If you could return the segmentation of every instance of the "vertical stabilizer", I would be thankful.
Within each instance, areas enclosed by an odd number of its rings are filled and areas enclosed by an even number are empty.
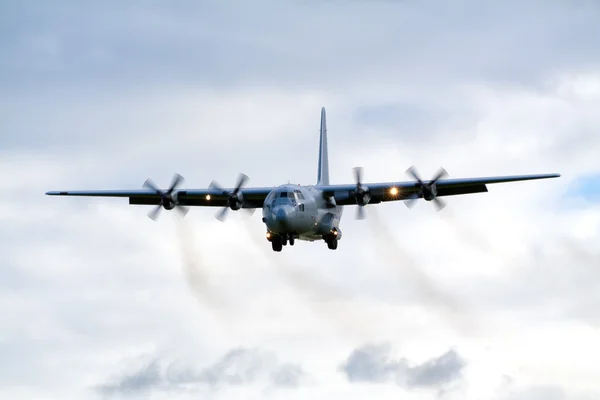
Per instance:
[[[328,158],[327,137],[326,114],[324,106],[321,111],[320,136],[319,160],[317,185],[329,185],[329,167]]]

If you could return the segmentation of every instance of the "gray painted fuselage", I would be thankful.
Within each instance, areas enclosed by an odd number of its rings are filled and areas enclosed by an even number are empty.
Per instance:
[[[326,200],[317,186],[305,186],[288,184],[277,187],[266,197],[263,207],[263,221],[266,225],[268,232],[278,235],[286,234],[293,235],[296,239],[308,241],[322,240],[324,236],[336,232],[337,240],[341,239],[340,221],[343,213],[343,207],[333,205]]]

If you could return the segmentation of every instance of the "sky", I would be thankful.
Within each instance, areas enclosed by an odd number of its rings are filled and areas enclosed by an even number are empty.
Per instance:
[[[599,3],[592,1],[360,1],[119,1],[89,2],[58,0],[51,3],[9,0],[0,2],[0,192],[0,399],[260,399],[396,399],[585,400],[599,398],[600,278],[600,113]],[[146,217],[150,207],[129,205],[122,199],[60,198],[44,196],[50,190],[139,189],[148,177],[166,188],[175,172],[185,176],[185,188],[205,188],[213,180],[232,187],[241,171],[250,177],[249,185],[316,184],[320,108],[327,107],[331,183],[353,183],[352,167],[362,166],[366,182],[409,180],[404,171],[413,164],[425,178],[444,166],[452,178],[560,172],[560,179],[490,185],[487,193],[447,198],[448,206],[441,212],[422,200],[412,210],[397,202],[366,206],[367,220],[355,221],[353,206],[346,209],[341,226],[344,236],[335,252],[322,243],[300,243],[272,253],[259,214],[231,213],[224,224],[213,218],[218,210],[193,208],[182,221],[166,211],[156,223]]]

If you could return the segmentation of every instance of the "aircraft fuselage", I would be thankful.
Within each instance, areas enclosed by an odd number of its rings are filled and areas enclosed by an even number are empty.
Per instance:
[[[279,240],[284,246],[289,241],[292,245],[296,239],[306,241],[325,240],[330,246],[337,247],[337,240],[341,239],[340,220],[343,212],[343,208],[327,202],[318,187],[294,185],[289,184],[276,187],[265,199],[262,210],[263,220],[267,228],[267,238],[274,243],[274,248],[278,247]]]

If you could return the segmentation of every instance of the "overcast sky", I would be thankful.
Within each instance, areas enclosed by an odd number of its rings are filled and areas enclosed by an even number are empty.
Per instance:
[[[595,1],[317,1],[106,1],[100,2],[3,0],[0,9],[0,215],[0,399],[202,398],[353,399],[376,398],[530,400],[596,399],[600,394],[598,367],[600,360],[600,161],[600,5]],[[165,211],[157,223],[146,217],[149,207],[128,205],[125,199],[47,198],[46,190],[139,189],[147,177],[165,187],[176,172],[185,176],[185,188],[206,188],[212,179],[231,187],[241,171],[250,176],[249,185],[312,184],[316,182],[320,107],[327,107],[332,183],[352,183],[352,166],[363,166],[366,181],[404,180],[411,164],[428,178],[442,165],[452,177],[561,172],[560,179],[488,186],[489,193],[450,198],[442,213],[423,200],[410,210],[399,202],[367,207],[368,220],[355,222],[353,206],[347,209],[340,229],[345,233],[336,252],[319,242],[300,243],[273,254],[258,212],[251,217],[232,212],[224,224],[214,219],[216,209],[193,209],[182,223]]]

